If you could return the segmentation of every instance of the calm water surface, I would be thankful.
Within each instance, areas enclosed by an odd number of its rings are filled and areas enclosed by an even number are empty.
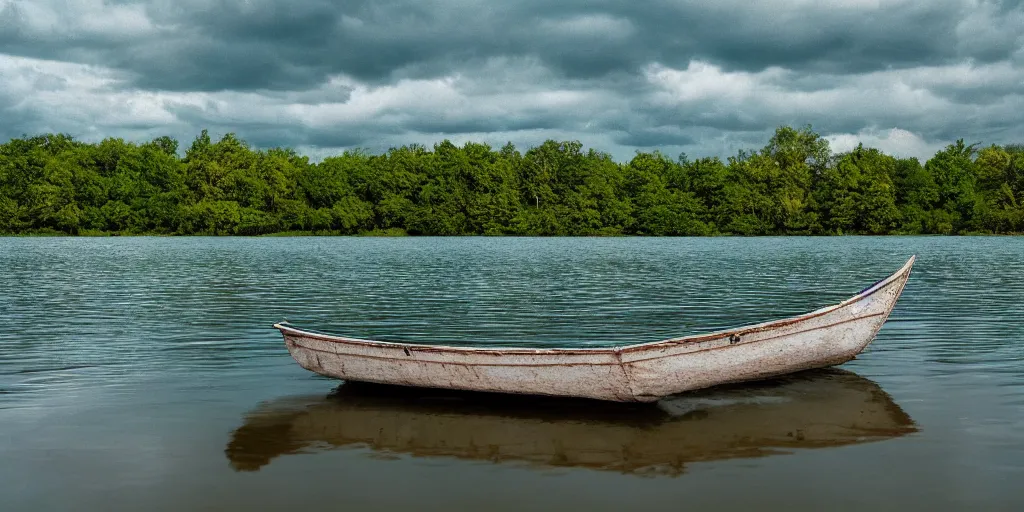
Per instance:
[[[335,238],[0,238],[0,510],[547,509],[743,509],[786,506],[804,509],[1024,509],[1024,238],[852,237],[727,239]],[[419,392],[346,384],[310,374],[293,363],[272,323],[280,320],[361,337],[422,342],[532,346],[585,346],[649,341],[797,314],[839,301],[899,268],[912,253],[920,258],[896,310],[867,352],[839,369],[676,397],[649,406]]]

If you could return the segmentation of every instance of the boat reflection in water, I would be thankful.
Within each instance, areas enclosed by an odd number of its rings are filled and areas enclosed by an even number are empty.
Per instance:
[[[874,382],[846,370],[833,369],[804,372],[764,382],[724,386],[670,397],[653,404],[608,403],[590,400],[443,391],[345,382],[327,397],[291,397],[258,406],[232,435],[225,452],[234,469],[255,472],[277,456],[344,447],[368,447],[377,452],[425,457],[445,457],[549,467],[579,467],[639,474],[682,475],[685,463],[780,454],[792,449],[833,447],[894,438],[918,431],[912,419]]]

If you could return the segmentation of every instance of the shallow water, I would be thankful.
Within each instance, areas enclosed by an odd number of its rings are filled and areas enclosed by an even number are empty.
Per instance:
[[[591,509],[790,506],[805,509],[952,509],[1020,510],[1024,500],[1024,312],[1024,238],[878,237],[810,238],[696,239],[368,238],[0,238],[0,461],[0,510],[167,510],[315,508],[380,509],[412,508]],[[292,361],[271,324],[284,318],[298,325],[374,339],[461,344],[592,346],[648,341],[802,313],[846,298],[900,267],[912,253],[919,259],[896,310],[867,351],[837,371],[814,372],[767,383],[732,387],[666,400],[652,407],[410,391],[347,385],[305,372]]]

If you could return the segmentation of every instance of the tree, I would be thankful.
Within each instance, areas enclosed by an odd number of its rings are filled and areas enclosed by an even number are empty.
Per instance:
[[[918,233],[1024,232],[1024,146],[966,145],[962,139],[943,148],[925,163],[860,146],[845,154],[832,155],[827,141],[809,128],[780,126],[761,150],[741,151],[724,161],[714,157],[691,160],[684,154],[673,160],[658,151],[636,153],[628,162],[618,163],[609,155],[575,141],[548,140],[521,153],[511,143],[495,149],[485,144],[442,141],[429,148],[416,144],[393,148],[380,155],[352,149],[314,164],[290,148],[256,149],[230,132],[215,142],[204,129],[180,156],[176,139],[164,136],[140,144],[112,137],[93,143],[82,143],[63,133],[11,139],[0,146],[0,233],[62,232],[72,234],[92,232],[241,235],[259,235],[292,230],[354,234],[383,230],[425,235],[504,234],[553,235],[638,234],[642,235]]]

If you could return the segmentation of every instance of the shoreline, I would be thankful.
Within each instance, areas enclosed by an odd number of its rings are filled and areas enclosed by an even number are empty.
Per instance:
[[[867,237],[1012,237],[1024,235],[1024,233],[955,233],[945,234],[923,233],[900,233],[878,234],[859,233],[843,234],[765,234],[753,235],[731,234],[697,235],[663,235],[615,234],[546,235],[490,234],[433,235],[401,233],[369,233],[347,234],[336,232],[298,231],[289,231],[257,235],[215,234],[122,233],[110,232],[80,234],[58,233],[0,233],[0,238],[177,238],[198,237],[221,238],[300,238],[309,237],[354,238],[782,238],[791,237],[834,238]]]

